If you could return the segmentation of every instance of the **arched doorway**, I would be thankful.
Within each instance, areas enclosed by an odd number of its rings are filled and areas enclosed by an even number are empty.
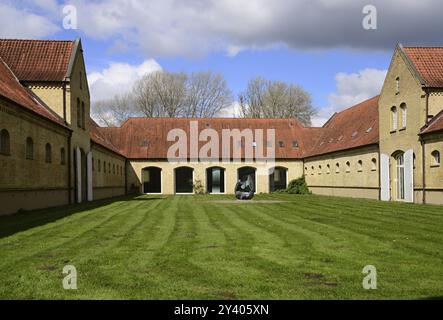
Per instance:
[[[161,175],[162,173],[162,169],[158,167],[147,167],[142,169],[142,185],[143,193],[147,194],[158,193],[162,193],[162,179]]]
[[[253,187],[253,191],[256,192],[257,188],[256,187],[256,168],[247,166],[246,167],[242,167],[238,169],[238,180],[239,180],[243,182],[246,182],[249,178]]]
[[[276,167],[271,170],[270,169],[269,178],[269,192],[273,192],[278,190],[282,190],[287,188],[287,171],[288,169],[284,167]]]
[[[183,193],[187,194],[189,193],[193,193],[193,168],[187,167],[179,167],[174,170],[175,184],[175,193]]]
[[[85,153],[82,148],[77,147],[74,151],[74,164],[75,192],[77,203],[80,203],[87,200],[88,189],[87,172],[87,158]]]
[[[206,188],[208,193],[224,193],[225,191],[225,169],[221,167],[211,167],[206,169]]]

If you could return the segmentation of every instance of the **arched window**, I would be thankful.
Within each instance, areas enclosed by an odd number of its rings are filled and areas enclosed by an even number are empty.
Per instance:
[[[431,153],[432,157],[432,165],[435,166],[439,166],[441,161],[440,156],[440,152],[436,150],[435,150]]]
[[[47,163],[51,163],[52,161],[52,149],[50,144],[48,142],[45,147],[45,162]]]
[[[314,175],[314,170],[315,172],[314,166],[311,166],[311,175]]]
[[[308,167],[305,167],[305,175],[309,174],[308,173]]]
[[[9,132],[5,129],[4,129],[0,131],[0,154],[6,155],[10,155],[10,137]]]
[[[80,100],[78,97],[76,101],[77,103],[77,125],[80,129],[81,125],[82,118],[80,104]]]
[[[319,171],[318,174],[321,175],[322,173],[322,166],[321,165],[317,166],[319,167]]]
[[[101,170],[101,161],[102,160],[98,159],[98,172],[102,171]]]
[[[32,138],[28,137],[26,140],[26,159],[31,160],[34,158],[34,144]]]
[[[372,158],[371,163],[371,169],[372,171],[376,171],[377,169],[377,162],[376,158]]]
[[[63,146],[60,150],[60,163],[61,165],[65,165],[66,163],[66,154],[65,149]]]
[[[113,164],[113,174],[117,173],[115,171],[115,164]]]
[[[82,128],[85,129],[85,116],[86,118],[85,109],[85,105],[83,101],[81,104],[81,105],[82,123]]]
[[[350,168],[351,166],[349,161],[347,161],[346,164],[346,172],[350,172]]]
[[[110,175],[111,171],[111,164],[112,163],[108,162],[108,172]]]
[[[402,103],[400,107],[401,113],[401,121],[402,129],[406,128],[407,122],[407,107],[405,103]]]
[[[357,170],[358,172],[362,172],[363,170],[363,164],[362,160],[359,160],[357,163]]]
[[[326,171],[327,174],[330,174],[330,166],[328,163],[326,167],[327,168]]]
[[[340,164],[338,163],[336,163],[336,168],[335,172],[338,173],[340,172]]]
[[[400,90],[400,77],[397,77],[396,80],[396,94],[399,94]]]
[[[391,130],[393,131],[397,130],[398,126],[398,120],[397,109],[394,105],[391,109]]]
[[[106,161],[104,161],[103,164],[103,172],[106,173]]]

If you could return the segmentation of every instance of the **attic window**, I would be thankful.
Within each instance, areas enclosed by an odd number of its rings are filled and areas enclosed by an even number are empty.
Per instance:
[[[144,139],[141,144],[142,147],[148,147],[149,143],[149,140],[145,139]]]
[[[323,140],[320,144],[321,147],[325,142]]]
[[[400,92],[400,77],[397,77],[396,80],[396,94],[399,94]]]
[[[337,139],[337,141],[341,141],[343,138],[342,134],[341,137],[340,135]]]
[[[353,132],[352,136],[353,138],[357,136],[358,132],[356,131],[354,132]]]
[[[298,148],[299,146],[298,141],[297,140],[293,140],[292,143],[292,147],[294,148]]]
[[[206,123],[206,125],[205,123],[206,127],[210,127],[210,123]]]
[[[370,127],[366,130],[366,134],[367,133],[371,132],[373,128],[371,127]]]

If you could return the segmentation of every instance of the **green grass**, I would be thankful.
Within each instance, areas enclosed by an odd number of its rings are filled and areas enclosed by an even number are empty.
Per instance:
[[[231,196],[143,196],[135,199],[125,198],[15,215],[0,218],[0,299],[53,299],[256,299],[422,299],[443,297],[443,207],[314,196],[278,195],[258,195],[253,200],[284,200],[280,203],[215,203],[211,200],[231,199]],[[64,290],[62,286],[62,268],[68,264],[74,265],[78,273],[78,290]],[[362,289],[363,267],[370,264],[376,266],[378,275],[376,291]]]

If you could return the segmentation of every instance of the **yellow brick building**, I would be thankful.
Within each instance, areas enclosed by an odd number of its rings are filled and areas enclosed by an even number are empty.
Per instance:
[[[247,175],[252,176],[256,192],[265,193],[285,188],[290,180],[304,176],[312,192],[318,194],[422,203],[443,204],[443,169],[439,160],[443,147],[443,48],[396,47],[384,85],[380,95],[333,115],[322,128],[304,127],[295,119],[232,119],[224,118],[202,119],[130,118],[118,128],[102,128],[90,119],[90,98],[81,40],[70,41],[0,40],[0,214],[68,204],[135,193],[184,194],[200,192],[233,194],[237,181]],[[181,139],[177,137],[170,138],[171,131],[185,133],[185,151],[176,150],[172,158],[169,152]],[[216,142],[215,147],[207,148],[209,141]]]

